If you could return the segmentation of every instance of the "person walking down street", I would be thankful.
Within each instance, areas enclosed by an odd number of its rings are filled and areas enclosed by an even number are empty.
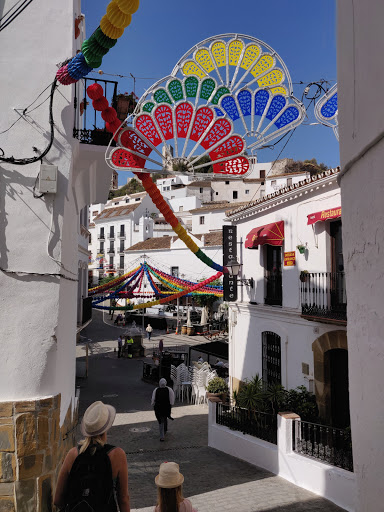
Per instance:
[[[150,324],[148,324],[146,329],[148,340],[152,339],[151,338],[152,332],[153,330]]]
[[[164,339],[160,339],[159,344],[159,354],[161,355],[163,352],[164,347],[163,340]]]
[[[164,441],[165,435],[167,431],[168,426],[167,422],[167,418],[171,416],[171,408],[174,403],[175,398],[173,390],[167,386],[167,382],[165,378],[161,378],[159,382],[159,386],[153,391],[151,403],[154,408],[155,415],[159,425],[160,441]]]
[[[165,462],[160,465],[159,473],[156,477],[155,480],[158,490],[157,504],[153,512],[197,512],[197,510],[193,508],[191,502],[183,497],[182,486],[185,477],[179,472],[179,465],[174,462]]]
[[[107,444],[107,432],[111,427],[114,421],[116,413],[115,408],[100,401],[97,401],[90,405],[84,414],[81,424],[81,432],[84,437],[79,446],[71,449],[66,456],[59,473],[54,500],[54,504],[67,512],[73,512],[81,510],[111,512],[130,512],[130,503],[128,489],[128,471],[126,455],[122,448]]]
[[[120,335],[118,338],[118,353],[117,357],[120,358],[121,358],[122,350],[122,344],[123,346],[122,338]]]

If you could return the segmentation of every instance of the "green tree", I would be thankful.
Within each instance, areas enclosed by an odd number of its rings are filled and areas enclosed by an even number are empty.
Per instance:
[[[201,307],[203,307],[207,306],[208,310],[212,313],[213,304],[219,299],[217,296],[213,295],[209,295],[203,294],[205,295],[199,295],[195,297],[195,300],[197,304]],[[216,279],[209,284],[212,286],[218,286],[222,285],[222,283],[220,279]],[[199,282],[203,281],[203,279],[200,279]]]
[[[128,195],[140,192],[142,192],[145,190],[144,188],[138,180],[134,178],[132,178],[127,184],[121,187],[116,190],[110,190],[109,194],[108,199],[112,199],[116,197],[121,197],[125,195]]]

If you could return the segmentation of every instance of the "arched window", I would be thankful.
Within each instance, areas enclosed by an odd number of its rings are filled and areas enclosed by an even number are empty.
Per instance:
[[[262,334],[262,376],[264,384],[268,385],[273,384],[281,384],[281,338],[275,332],[265,331]]]

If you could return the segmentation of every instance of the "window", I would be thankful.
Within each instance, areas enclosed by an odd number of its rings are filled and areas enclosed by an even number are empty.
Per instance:
[[[276,180],[272,180],[271,182],[271,186],[274,187],[276,186]]]
[[[233,191],[233,199],[237,199],[238,197],[238,192],[237,191]]]
[[[182,212],[183,210],[183,206],[179,206],[179,212]]]
[[[287,178],[287,186],[292,186],[292,178]]]
[[[92,214],[92,216],[95,216],[99,213],[97,211],[93,211]]]
[[[179,267],[174,266],[176,267],[171,267],[171,275],[175,277],[179,277]]]
[[[100,242],[100,253],[104,253],[104,242]]]
[[[262,333],[262,377],[263,383],[267,385],[276,384],[281,384],[281,338],[275,333],[267,331]]]
[[[104,239],[104,227],[102,227],[101,229],[100,227],[100,232],[99,237],[100,239]]]
[[[218,193],[218,192],[215,193],[217,197]]]
[[[136,198],[135,200],[136,202],[140,201],[140,198]]]
[[[200,216],[199,219],[199,223],[200,225],[204,225],[205,223],[205,218],[204,216]]]
[[[119,202],[114,202],[114,205],[119,205]]]
[[[89,234],[89,244],[93,243],[92,242],[92,236],[93,235]]]
[[[263,186],[265,182],[263,182],[265,181],[261,182],[262,187]]]
[[[120,269],[124,269],[124,257],[122,254],[120,257]]]
[[[111,226],[110,229],[110,238],[114,238],[114,226]]]
[[[265,179],[265,170],[260,170],[260,179]]]
[[[200,187],[200,193],[203,193],[203,187]]]
[[[125,234],[125,225],[121,225],[120,228],[120,236],[124,236]]]
[[[128,199],[126,199],[125,202],[128,203],[131,201]]]
[[[114,252],[114,243],[112,240],[110,243],[110,252]]]
[[[121,240],[120,243],[120,252],[123,252],[124,250],[124,240]]]
[[[113,267],[114,263],[114,257],[112,256],[110,256],[110,266]]]
[[[230,182],[229,181],[225,181],[225,185],[229,185]]]

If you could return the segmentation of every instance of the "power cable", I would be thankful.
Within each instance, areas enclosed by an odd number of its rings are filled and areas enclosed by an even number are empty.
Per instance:
[[[0,26],[0,32],[13,22],[32,2],[34,0],[24,0],[24,3],[20,6],[13,12],[10,15]],[[0,20],[0,22],[14,9],[19,2],[17,2]]]
[[[55,78],[51,85],[49,111],[50,136],[50,140],[47,147],[45,149],[41,154],[35,157],[25,158],[14,158],[13,156],[9,157],[0,156],[0,161],[17,165],[26,165],[31,164],[43,159],[47,155],[51,148],[54,140],[54,130],[53,107],[53,101],[54,95],[57,85],[57,79]],[[43,91],[30,106],[42,95],[44,91]],[[24,116],[28,108],[28,107],[22,112]]]

